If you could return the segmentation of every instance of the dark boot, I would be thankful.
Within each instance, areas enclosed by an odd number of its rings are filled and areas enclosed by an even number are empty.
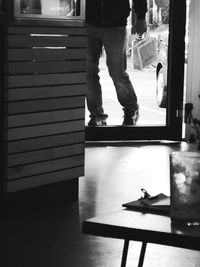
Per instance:
[[[106,120],[108,117],[108,115],[106,114],[99,114],[101,115],[96,115],[91,117],[90,121],[88,122],[88,126],[105,126],[107,125]]]
[[[136,125],[137,121],[139,117],[139,111],[138,109],[133,111],[123,109],[124,113],[124,120],[122,125],[125,126],[132,126]]]

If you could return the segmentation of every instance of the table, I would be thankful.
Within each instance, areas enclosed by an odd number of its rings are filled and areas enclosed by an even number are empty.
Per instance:
[[[124,244],[121,263],[121,267],[125,267],[126,265],[127,256],[129,244],[129,241],[141,241],[142,245],[139,260],[138,267],[142,267],[144,260],[147,243],[152,243],[166,245],[194,250],[200,250],[200,227],[198,226],[188,227],[175,225],[171,223],[171,220],[169,216],[158,215],[156,214],[145,213],[124,209],[119,211],[112,213],[99,216],[83,221],[82,227],[83,233],[93,235],[113,238],[122,239],[124,240]]]

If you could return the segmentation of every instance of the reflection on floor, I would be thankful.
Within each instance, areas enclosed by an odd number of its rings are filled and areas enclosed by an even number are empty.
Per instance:
[[[79,201],[73,203],[35,212],[21,216],[10,218],[0,219],[0,239],[1,253],[0,262],[2,267],[115,267],[120,266],[120,262],[123,244],[124,241],[98,237],[83,235],[81,231],[81,224],[83,220],[87,218],[121,209],[121,204],[140,197],[141,193],[140,188],[144,186],[152,195],[161,192],[169,195],[169,153],[173,150],[179,150],[179,145],[168,146],[163,144],[145,145],[141,143],[131,146],[86,147],[85,170],[85,177],[80,177],[80,194]],[[182,249],[150,244],[147,249],[144,267],[196,267],[200,266],[200,252],[193,251]],[[127,267],[136,266],[139,254],[140,242],[131,242],[128,258]]]

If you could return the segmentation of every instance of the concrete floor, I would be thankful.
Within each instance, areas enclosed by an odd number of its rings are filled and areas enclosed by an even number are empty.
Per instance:
[[[85,166],[85,177],[80,177],[80,186],[79,201],[15,217],[0,220],[0,267],[116,267],[120,266],[123,241],[119,240],[90,236],[82,234],[82,221],[87,218],[117,210],[122,209],[121,204],[138,198],[142,195],[140,189],[142,187],[148,190],[152,195],[161,192],[169,195],[169,153],[173,150],[180,150],[179,144],[170,146],[163,144],[141,144],[143,143],[129,146],[120,146],[90,147],[86,147]],[[200,252],[164,246],[149,244],[147,249],[144,267],[200,267]],[[133,267],[137,265],[141,243],[137,242],[131,242],[128,258],[127,267]]]

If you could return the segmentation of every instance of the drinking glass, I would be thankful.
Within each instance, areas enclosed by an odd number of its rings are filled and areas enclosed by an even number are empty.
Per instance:
[[[197,152],[181,151],[179,152],[172,152],[170,155],[170,181],[171,213],[170,211],[171,221],[174,223],[183,224],[189,226],[200,225],[200,153]]]

